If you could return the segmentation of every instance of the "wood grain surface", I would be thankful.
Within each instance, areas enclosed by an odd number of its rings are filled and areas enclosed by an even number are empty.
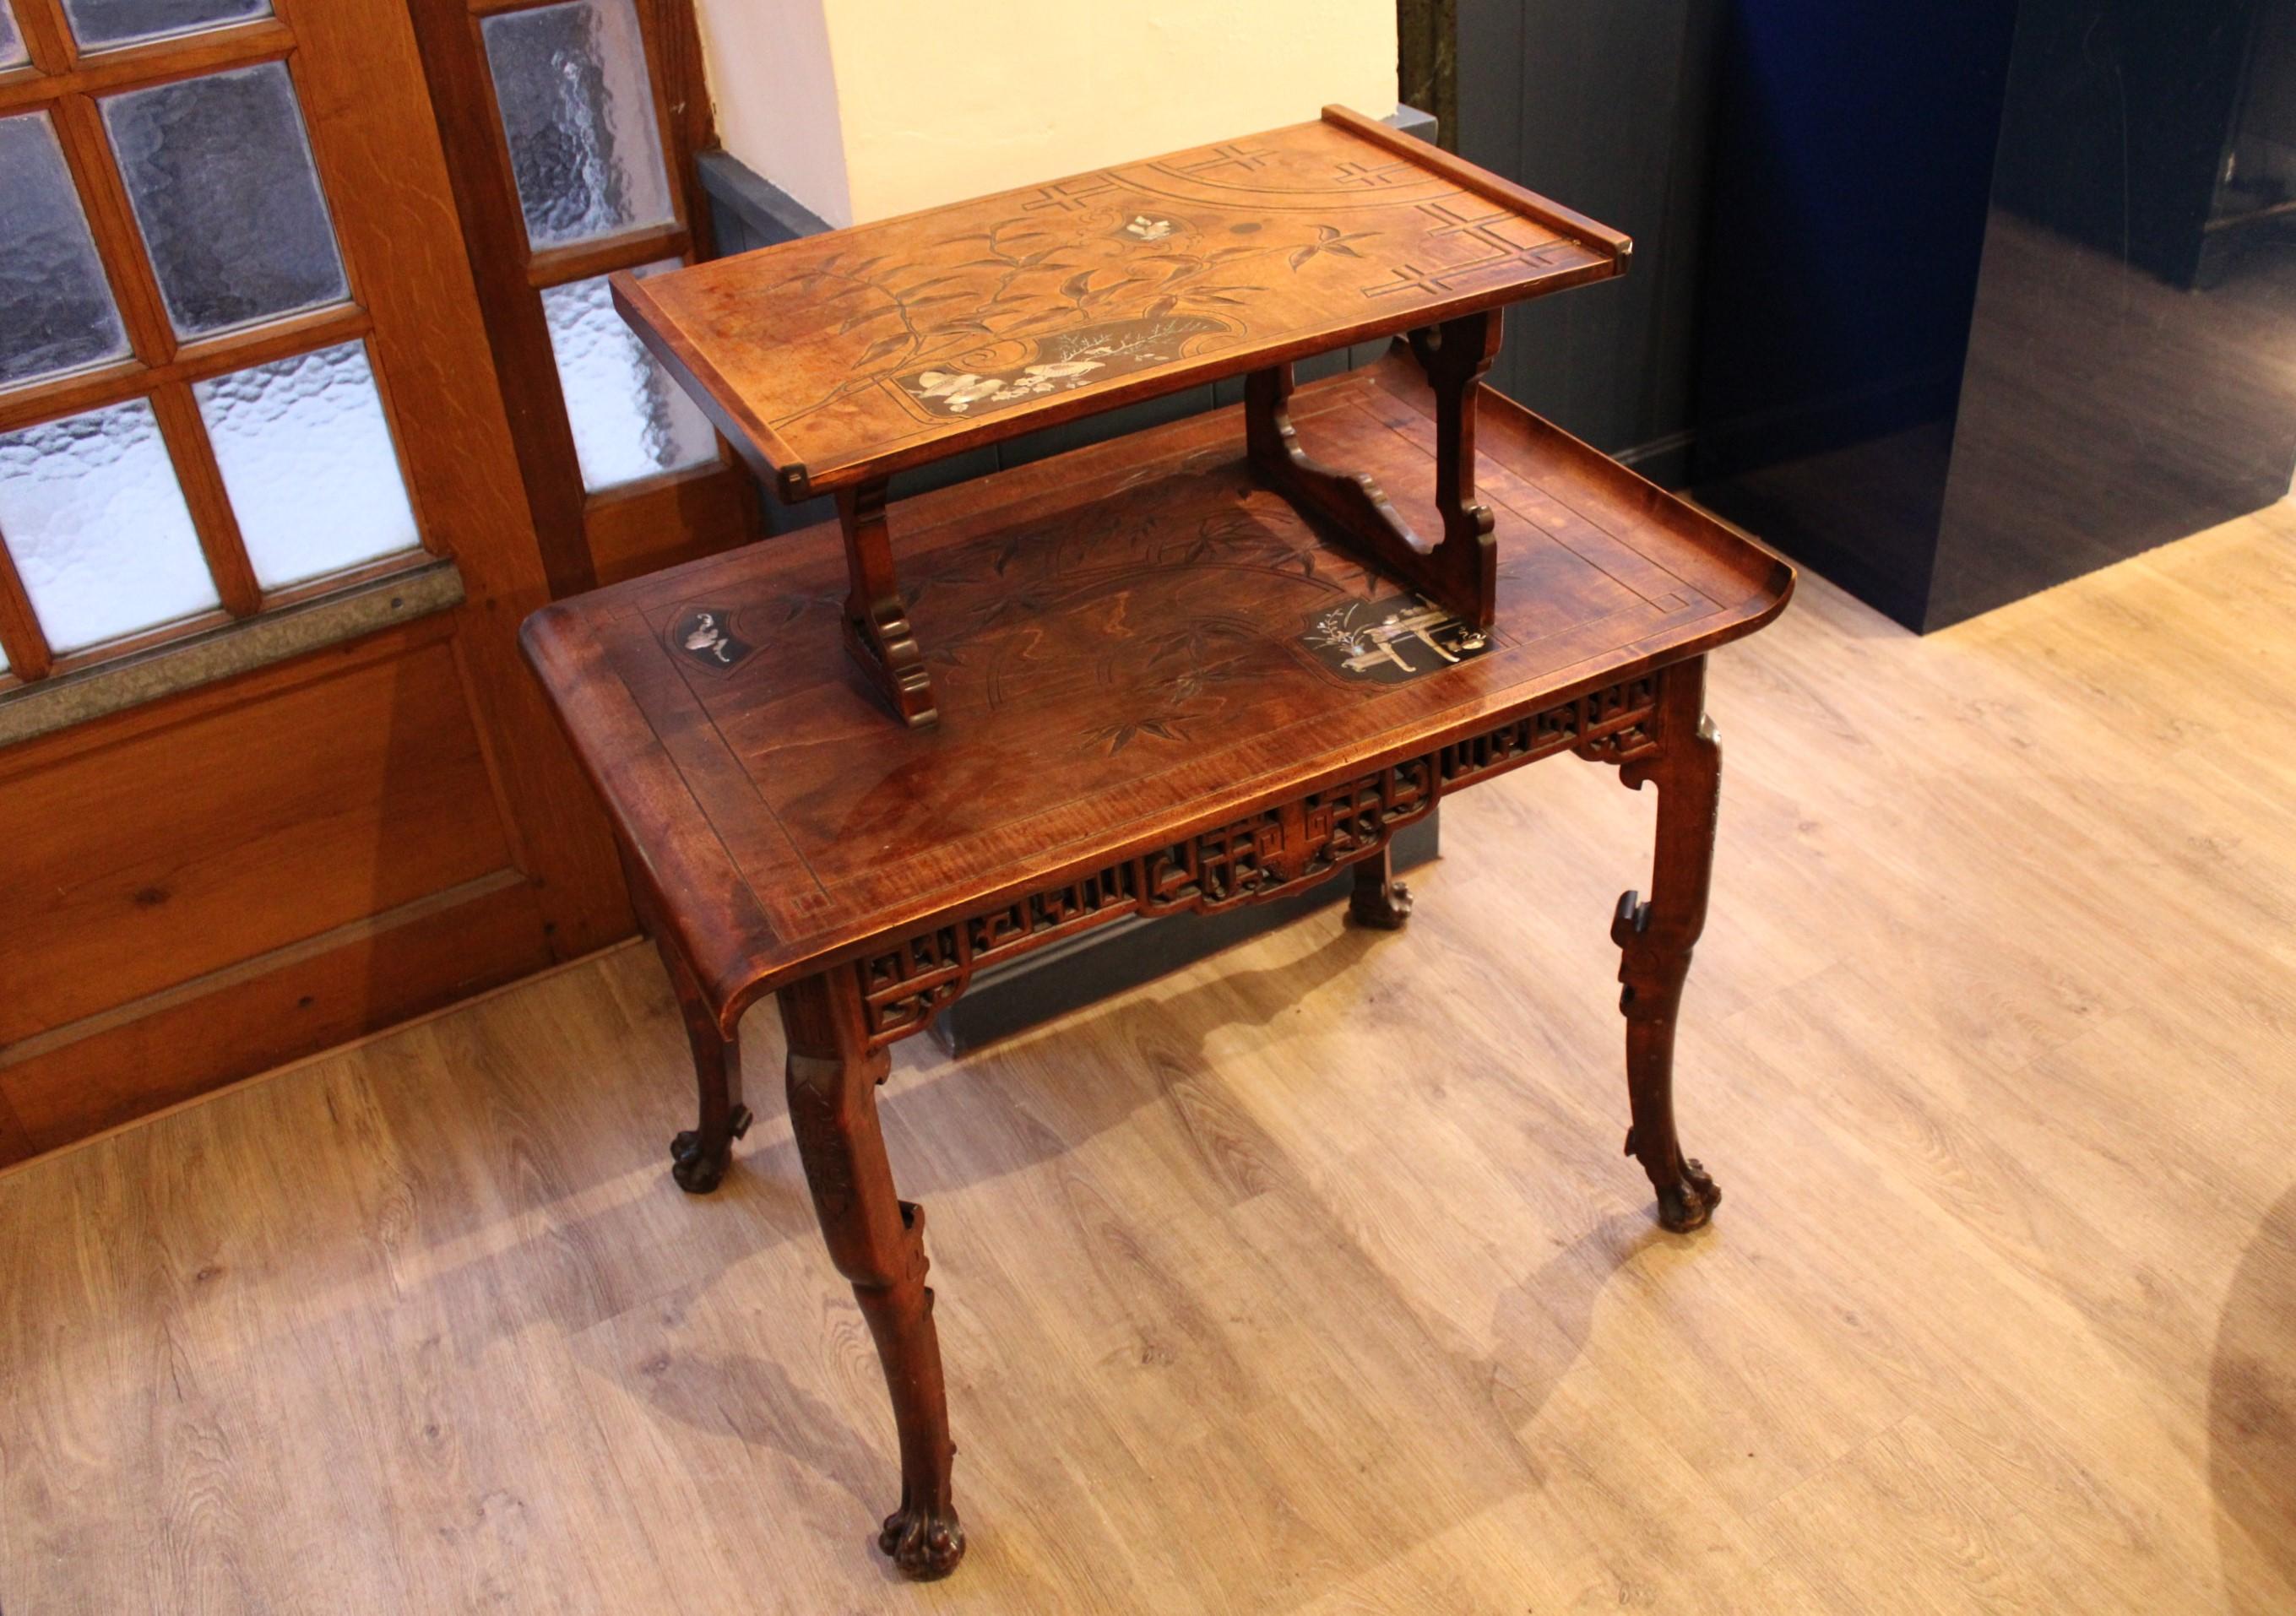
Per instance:
[[[1617,232],[1341,107],[1319,120],[799,240],[642,281],[625,272],[612,279],[616,304],[657,356],[785,499],[824,492],[1071,418],[1620,274],[1632,244]]]
[[[652,952],[630,947],[0,1177],[0,1604],[12,1612],[394,1611],[1405,1613],[2033,1612],[2279,1613],[2296,1605],[2296,637],[2288,631],[2296,516],[2284,506],[1919,641],[1815,578],[1784,620],[1712,664],[1730,761],[1715,892],[1682,1032],[1684,1122],[1730,1189],[1715,1226],[1686,1242],[1652,1228],[1639,1177],[1622,1162],[1609,906],[1648,857],[1647,808],[1595,767],[1527,768],[1446,807],[1446,858],[1416,874],[1412,928],[1389,938],[1322,915],[964,1062],[900,1046],[882,1114],[904,1190],[928,1201],[972,1551],[951,1581],[900,1587],[868,1548],[894,1460],[875,1352],[819,1237],[776,1090],[782,1035],[769,1013],[746,1023],[759,1120],[716,1198],[685,1197],[664,1176],[660,1142],[691,1119],[689,1054]]]
[[[1251,475],[1239,410],[1218,412],[904,503],[905,607],[931,654],[943,718],[931,732],[891,727],[838,651],[843,564],[835,529],[824,527],[547,607],[525,629],[528,650],[623,836],[663,895],[666,918],[716,1009],[731,1019],[762,992],[897,928],[1055,880],[1443,743],[1753,631],[1782,609],[1792,574],[1775,558],[1492,394],[1484,413],[1480,489],[1497,516],[1499,610],[1488,652],[1447,667],[1426,646],[1417,677],[1386,680],[1319,652],[1328,619],[1410,611],[1398,588],[1325,539]],[[1302,435],[1408,499],[1431,503],[1433,400],[1411,359],[1398,353],[1372,371],[1304,388],[1293,400]]]

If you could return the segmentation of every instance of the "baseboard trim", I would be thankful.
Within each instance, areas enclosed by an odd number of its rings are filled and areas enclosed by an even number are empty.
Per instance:
[[[962,1055],[1170,972],[1243,941],[1263,935],[1342,900],[1350,890],[1352,873],[1343,870],[1313,889],[1292,897],[1213,915],[1177,915],[1157,918],[1130,918],[982,973],[933,1023],[932,1037],[950,1054]],[[1395,834],[1390,849],[1398,870],[1415,869],[1439,856],[1440,809]]]

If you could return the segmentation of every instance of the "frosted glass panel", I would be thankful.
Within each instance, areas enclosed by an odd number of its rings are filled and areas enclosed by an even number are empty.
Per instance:
[[[21,64],[29,58],[19,28],[5,0],[0,0],[0,69]]]
[[[104,117],[170,317],[180,334],[193,337],[345,299],[346,279],[289,75],[283,64],[272,62],[119,94],[102,102]]]
[[[218,600],[152,409],[139,399],[0,435],[0,529],[50,646],[61,654],[217,605]]]
[[[272,9],[268,0],[64,0],[64,7],[75,37],[83,47],[91,48],[127,44],[185,33],[268,16]]]
[[[593,491],[714,458],[715,432],[699,409],[652,358],[613,308],[606,278],[600,276],[548,289],[542,296],[585,486]],[[676,259],[644,266],[640,275],[676,268]]]
[[[529,239],[537,247],[579,241],[671,220],[673,213],[639,24],[630,0],[577,0],[485,19],[483,30]]]
[[[298,582],[419,545],[418,534],[364,344],[355,341],[251,368],[198,384],[194,390],[257,578],[266,589]]]
[[[127,354],[127,343],[67,167],[45,112],[0,119],[0,387],[85,366]]]

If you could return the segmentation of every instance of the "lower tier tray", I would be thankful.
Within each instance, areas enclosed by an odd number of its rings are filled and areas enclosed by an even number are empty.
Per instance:
[[[1630,732],[1650,701],[1654,670],[1754,630],[1784,608],[1794,574],[1771,554],[1492,392],[1481,396],[1477,494],[1496,513],[1499,592],[1495,628],[1480,636],[1411,595],[1316,530],[1250,474],[1237,408],[1158,428],[896,504],[890,514],[905,599],[939,697],[937,728],[891,728],[840,644],[846,573],[837,527],[827,524],[552,605],[529,619],[523,640],[633,858],[656,891],[677,890],[679,939],[715,1012],[730,1021],[757,995],[862,951],[886,935],[975,916],[959,952],[993,949],[1004,926],[978,921],[983,902],[1013,901],[1011,925],[1031,937],[1121,912],[1157,912],[1157,884],[1185,849],[1197,909],[1322,876],[1356,824],[1366,834],[1431,808],[1446,770],[1485,770]],[[1432,501],[1432,401],[1412,359],[1398,352],[1372,368],[1300,389],[1292,406],[1302,441],[1317,457],[1373,474],[1401,504]]]

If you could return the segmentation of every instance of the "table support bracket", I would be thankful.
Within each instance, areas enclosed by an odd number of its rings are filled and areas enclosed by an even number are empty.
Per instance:
[[[1503,323],[1496,310],[1457,318],[1410,333],[1412,348],[1434,390],[1437,406],[1437,504],[1443,528],[1440,540],[1431,543],[1416,533],[1371,476],[1325,466],[1307,453],[1288,413],[1294,376],[1289,363],[1250,373],[1246,382],[1247,439],[1250,461],[1260,479],[1308,516],[1319,516],[1389,575],[1445,607],[1476,629],[1488,630],[1496,620],[1496,548],[1491,512],[1474,499],[1476,390],[1497,352]]]
[[[887,479],[870,480],[837,492],[837,504],[850,585],[843,619],[843,637],[848,653],[871,687],[911,729],[937,724],[939,715],[922,655],[902,600],[895,571],[886,517]]]
[[[1318,517],[1388,575],[1439,604],[1476,630],[1488,630],[1496,621],[1496,547],[1491,511],[1475,499],[1476,393],[1502,340],[1502,316],[1493,309],[1412,332],[1408,340],[1436,395],[1437,506],[1443,535],[1432,543],[1415,532],[1371,476],[1326,466],[1307,453],[1288,412],[1294,375],[1289,362],[1248,374],[1245,413],[1250,461],[1259,478],[1309,517]],[[850,584],[842,622],[846,650],[869,687],[909,728],[926,727],[939,721],[930,677],[898,583],[886,516],[888,480],[879,477],[840,489],[836,499]]]

